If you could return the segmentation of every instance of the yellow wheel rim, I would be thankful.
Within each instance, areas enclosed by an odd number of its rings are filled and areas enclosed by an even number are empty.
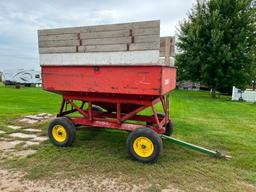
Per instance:
[[[151,156],[154,150],[154,146],[152,142],[149,138],[145,137],[141,137],[143,136],[136,138],[133,144],[133,148],[135,152],[138,156],[146,158],[147,157]]]
[[[66,140],[67,136],[67,133],[65,129],[62,125],[55,125],[52,130],[52,134],[54,139],[58,142],[62,142]]]

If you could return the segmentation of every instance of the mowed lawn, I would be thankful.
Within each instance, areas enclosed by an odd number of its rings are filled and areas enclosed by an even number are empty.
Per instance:
[[[107,177],[121,177],[123,181],[132,184],[152,184],[148,191],[159,191],[164,188],[172,186],[187,191],[254,191],[256,184],[256,104],[236,102],[229,101],[227,97],[222,97],[218,99],[211,99],[208,92],[175,91],[171,93],[171,116],[175,126],[174,137],[212,149],[219,149],[234,157],[232,160],[221,160],[208,157],[199,153],[184,149],[168,142],[164,139],[164,149],[162,155],[156,164],[143,164],[136,161],[132,160],[128,154],[126,146],[127,132],[103,129],[97,129],[87,128],[83,131],[78,131],[77,138],[72,147],[64,148],[59,148],[54,146],[48,141],[40,145],[37,153],[25,159],[18,159],[14,161],[10,161],[1,166],[17,167],[25,171],[28,179],[36,179],[63,178],[78,177],[84,174],[96,176],[104,174]],[[15,123],[15,118],[29,114],[45,112],[56,113],[59,108],[61,97],[55,94],[46,92],[39,88],[27,88],[15,89],[11,87],[7,88],[0,86],[0,126],[5,127],[7,123]],[[41,126],[47,135],[47,123],[39,126]]]

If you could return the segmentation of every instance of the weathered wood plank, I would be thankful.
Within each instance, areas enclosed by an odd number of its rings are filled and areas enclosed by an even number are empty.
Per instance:
[[[80,41],[78,40],[61,40],[59,41],[45,41],[39,42],[39,46],[40,48],[43,47],[64,47],[73,46],[80,45]]]
[[[95,39],[100,38],[121,37],[128,37],[129,35],[129,30],[125,29],[127,30],[110,31],[96,32],[81,33],[80,36],[81,39]]]
[[[138,22],[133,22],[132,25],[133,28],[154,28],[152,27],[157,28],[161,29],[160,28],[160,20],[154,20],[150,21],[146,21]]]
[[[175,37],[171,37],[171,36],[169,37],[161,37],[160,40],[160,55],[161,57],[165,57],[166,55],[166,51],[170,50],[169,51],[170,56],[175,56]],[[165,47],[168,46],[169,46],[169,48]],[[168,44],[168,45],[165,44],[169,43]]]
[[[165,49],[164,48],[160,48],[160,57],[165,57]],[[175,56],[175,52],[172,48],[170,51],[170,57],[174,57]]]
[[[153,42],[151,43],[138,43],[130,44],[130,49],[131,51],[136,50],[156,50],[160,51],[159,50],[160,45],[159,42]]]
[[[151,21],[145,21],[141,22],[125,23],[118,24],[100,25],[92,26],[76,27],[64,28],[50,29],[38,30],[38,34],[41,35],[59,34],[74,33],[94,32],[103,31],[111,31],[129,29],[134,29],[153,28],[160,28],[160,21],[158,20],[155,20]]]
[[[74,46],[72,47],[51,47],[43,48],[39,48],[39,52],[40,54],[53,53],[76,53],[76,47]]]
[[[111,38],[95,39],[88,39],[82,40],[82,45],[97,45],[112,44],[120,44],[131,43],[131,37],[117,37],[115,38]]]
[[[160,47],[160,57],[164,57],[165,55],[165,47]]]
[[[133,36],[137,36],[148,35],[156,35],[160,36],[160,28],[144,28],[142,29],[133,29],[132,32]]]
[[[65,34],[51,35],[47,35],[39,36],[38,39],[40,41],[51,41],[66,40],[73,40],[78,39],[78,34],[74,33],[75,34]]]
[[[160,28],[160,21],[158,20],[154,20],[150,21],[134,22],[129,23],[111,24],[104,25],[88,26],[87,31],[90,32],[107,31],[123,30],[126,29],[135,29],[152,28]]]
[[[78,48],[78,52],[104,52],[121,51],[126,51],[127,49],[127,45],[125,44],[115,44],[111,45],[97,45],[83,46],[79,46]]]
[[[143,36],[135,36],[134,39],[134,43],[142,43],[155,42],[159,42],[160,40],[160,39],[159,35],[147,35]]]
[[[170,64],[170,51],[171,43],[170,39],[166,38],[165,41],[165,62],[168,64]]]
[[[159,51],[157,50],[149,50],[145,51],[135,51],[113,52],[106,52],[78,53],[69,53],[47,54],[40,54],[39,60],[41,65],[121,65],[140,65],[138,64],[145,65],[158,65],[159,57]]]
[[[171,56],[175,56],[175,44],[176,42],[175,37],[172,37],[171,41],[170,54]]]
[[[166,36],[168,37],[160,37],[160,47],[165,47],[165,40],[168,39],[169,39],[169,40],[171,44],[171,45],[175,45],[175,37],[171,36]]]
[[[46,29],[38,30],[38,35],[41,36],[54,35],[65,34],[69,34],[80,33],[83,28],[84,28],[84,32],[86,32],[86,27],[69,27],[65,28],[60,28],[50,29]]]

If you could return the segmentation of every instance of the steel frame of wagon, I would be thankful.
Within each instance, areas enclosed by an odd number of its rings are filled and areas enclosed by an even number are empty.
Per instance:
[[[151,100],[147,99],[140,99],[114,98],[110,98],[95,96],[85,96],[63,95],[63,98],[61,106],[60,111],[57,116],[60,117],[77,112],[81,114],[81,117],[69,117],[76,126],[83,125],[87,126],[108,128],[120,130],[132,131],[138,128],[145,127],[145,126],[149,127],[159,134],[160,134],[162,138],[180,146],[194,150],[208,155],[212,157],[228,159],[231,159],[232,157],[216,150],[215,151],[183,141],[166,135],[164,135],[165,131],[165,125],[172,120],[169,117],[169,100],[168,94],[164,96],[160,96],[156,98]],[[93,111],[93,103],[99,101],[111,104],[116,106],[116,112],[114,113],[106,111]],[[127,103],[132,105],[136,104],[140,106],[127,113],[122,113],[122,104],[127,104]],[[151,107],[153,116],[138,115],[136,114],[149,107]],[[163,108],[164,114],[159,115],[156,110],[155,105],[160,102]],[[135,123],[139,121],[140,122],[146,122],[146,125]],[[76,104],[75,101],[81,101],[81,105]],[[84,109],[85,103],[89,104],[88,105],[87,109]],[[72,109],[68,109],[68,105],[70,105]],[[134,121],[136,122],[130,122],[130,120]],[[129,122],[125,121],[129,120]]]
[[[169,102],[168,95],[160,96],[150,100],[148,99],[133,99],[108,97],[90,96],[85,96],[63,95],[63,98],[60,110],[57,117],[65,116],[72,113],[77,112],[82,116],[78,117],[69,117],[76,126],[83,125],[87,126],[109,128],[129,131],[133,131],[135,129],[146,126],[145,122],[148,123],[147,127],[149,127],[159,134],[163,134],[165,131],[165,125],[170,121],[169,114]],[[93,110],[93,103],[101,102],[108,103],[108,105],[115,105],[116,109],[116,112],[106,111],[97,111]],[[136,106],[136,108],[127,113],[122,111],[122,104],[128,104]],[[152,109],[153,116],[139,115],[138,113],[149,107]],[[164,112],[164,113],[160,115],[157,112],[155,105],[160,102]],[[76,101],[80,101],[81,103],[79,106]],[[84,110],[86,102],[88,107]],[[138,123],[139,122],[144,122],[144,124]]]

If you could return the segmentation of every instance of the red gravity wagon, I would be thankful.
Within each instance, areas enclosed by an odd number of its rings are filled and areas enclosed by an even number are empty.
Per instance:
[[[176,69],[173,65],[174,43],[174,39],[171,37],[160,38],[160,21],[147,21],[141,22],[93,26],[39,30],[39,43],[40,63],[42,70],[43,89],[62,95],[63,99],[61,105],[60,110],[56,117],[49,125],[48,132],[51,142],[56,145],[62,147],[71,145],[76,137],[76,127],[81,126],[99,127],[130,131],[127,141],[127,146],[132,157],[141,162],[155,162],[159,157],[163,148],[160,134],[171,135],[173,129],[171,120],[169,114],[169,102],[168,95],[171,90],[175,89],[176,85]],[[141,112],[149,107],[153,113],[144,116]],[[79,113],[79,116],[69,115],[73,113]],[[158,114],[157,109],[163,111]]]

